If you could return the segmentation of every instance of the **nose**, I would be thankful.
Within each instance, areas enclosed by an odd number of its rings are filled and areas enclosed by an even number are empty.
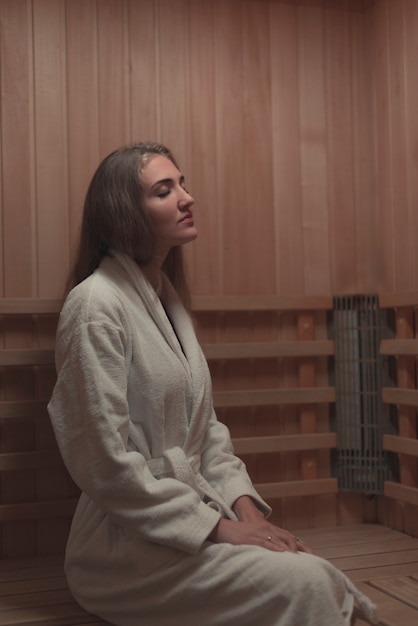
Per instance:
[[[188,192],[186,188],[182,187],[181,186],[181,190],[180,205],[181,209],[189,208],[193,205],[195,201],[191,194]]]

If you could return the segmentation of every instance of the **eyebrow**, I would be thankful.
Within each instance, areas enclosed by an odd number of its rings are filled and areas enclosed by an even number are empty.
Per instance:
[[[176,181],[172,178],[167,178],[156,181],[151,187],[151,191],[152,190],[159,185],[164,184],[170,184],[175,182]],[[179,178],[179,182],[182,183],[186,182],[185,181],[185,177],[182,174]]]

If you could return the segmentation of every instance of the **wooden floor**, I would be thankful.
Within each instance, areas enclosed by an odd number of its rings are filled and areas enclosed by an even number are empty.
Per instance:
[[[382,626],[418,626],[418,540],[380,525],[360,525],[333,528],[298,531],[298,535],[311,545],[317,554],[327,559],[347,574],[360,590],[364,592],[377,606]],[[354,625],[359,626],[367,623],[357,619]]]
[[[299,535],[313,547],[317,554],[329,560],[348,575],[378,606],[382,626],[418,626],[418,539],[412,539],[407,536],[379,525],[361,525],[332,528],[298,531]],[[72,599],[66,585],[61,558],[49,557],[40,562],[35,560],[0,561],[0,626],[74,626],[80,624],[91,626],[105,623],[81,611]],[[362,626],[365,622],[357,619],[356,626]]]

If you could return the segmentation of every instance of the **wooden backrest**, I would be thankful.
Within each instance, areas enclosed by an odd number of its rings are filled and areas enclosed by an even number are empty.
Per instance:
[[[395,320],[395,338],[381,341],[380,353],[385,357],[393,360],[396,379],[395,386],[382,388],[383,401],[390,404],[396,413],[397,427],[397,435],[384,435],[384,449],[398,455],[399,461],[399,482],[386,481],[385,486],[385,494],[392,502],[392,516],[397,519],[396,527],[410,534],[418,536],[418,443],[417,434],[418,386],[417,372],[418,344],[418,291],[381,294],[379,298],[381,308],[393,309]]]
[[[335,434],[328,431],[328,404],[335,399],[335,390],[328,386],[328,360],[335,350],[326,335],[326,311],[333,307],[331,298],[226,297],[222,298],[196,298],[192,301],[197,331],[208,359],[213,379],[215,405],[219,416],[230,428],[237,454],[243,457],[260,493],[273,504],[278,499],[312,497],[337,493],[336,479],[330,477],[329,452],[336,444]],[[0,556],[10,557],[57,553],[64,549],[71,519],[79,492],[63,466],[46,410],[55,380],[54,342],[60,302],[53,300],[29,299],[0,299],[0,478],[1,492],[0,515]]]

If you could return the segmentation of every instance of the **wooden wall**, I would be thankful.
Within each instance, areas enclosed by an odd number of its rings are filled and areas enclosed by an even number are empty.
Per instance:
[[[417,74],[418,6],[413,0],[0,0],[0,83],[1,91],[0,188],[1,218],[0,295],[9,296],[59,297],[77,232],[86,186],[101,157],[125,142],[151,138],[165,142],[175,151],[195,198],[200,238],[188,248],[193,289],[195,294],[341,294],[417,288],[418,178],[413,174],[417,164],[418,88]]]

